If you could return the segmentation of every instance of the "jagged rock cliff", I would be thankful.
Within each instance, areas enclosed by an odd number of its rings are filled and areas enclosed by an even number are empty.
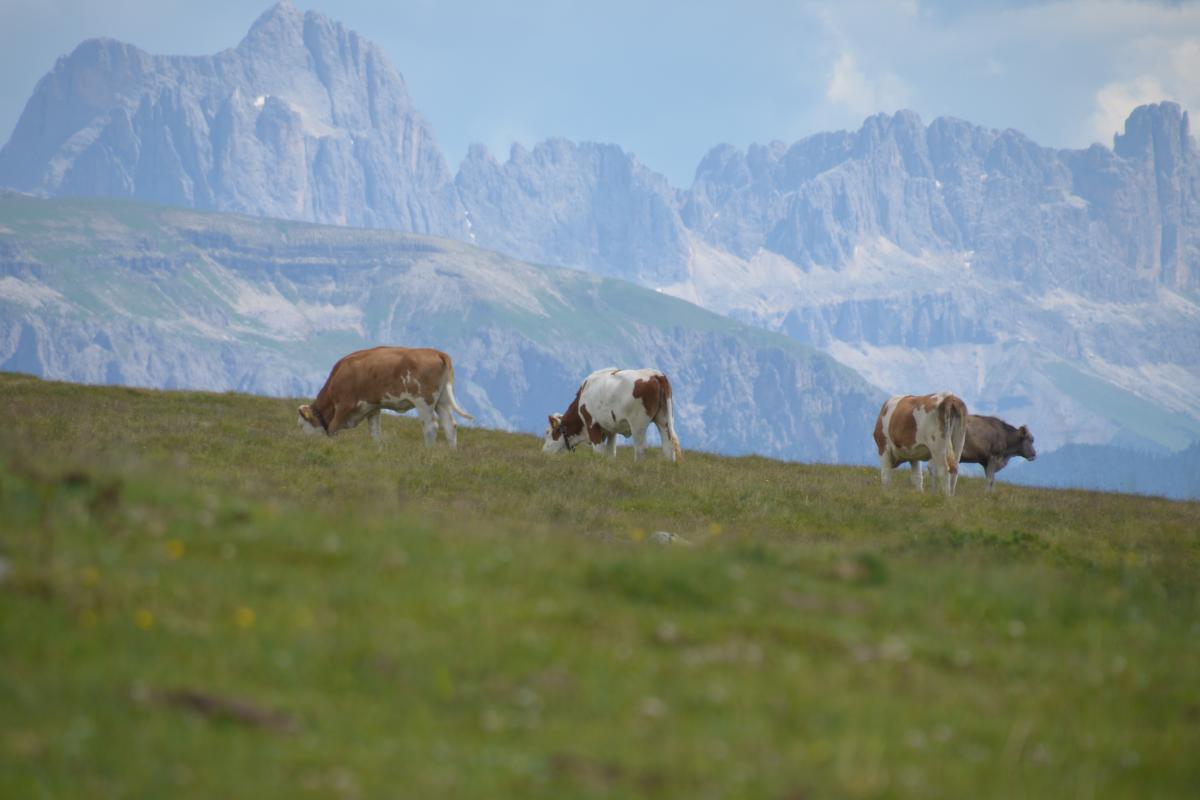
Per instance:
[[[63,59],[39,82],[9,142],[0,151],[0,185],[46,195],[98,195],[338,224],[372,226],[463,237],[464,222],[450,174],[428,124],[414,108],[402,78],[377,46],[317,13],[302,13],[285,0],[263,14],[238,46],[209,57],[158,57],[113,40],[88,40]]]
[[[780,142],[740,152],[726,145],[716,148],[702,161],[681,209],[684,222],[713,247],[750,260],[761,248],[779,254],[801,267],[841,268],[852,262],[856,246],[884,237],[907,253],[969,252],[972,269],[989,277],[1021,280],[1033,291],[1054,287],[1100,296],[1145,295],[1155,283],[1188,293],[1200,290],[1200,165],[1186,114],[1174,103],[1137,108],[1112,150],[1097,145],[1084,151],[1057,151],[1041,147],[1015,130],[993,131],[943,117],[926,127],[913,111],[870,117],[859,131],[815,135],[787,147]]]
[[[661,285],[683,278],[688,257],[688,237],[677,212],[676,194],[666,180],[614,145],[578,144],[555,138],[528,150],[514,144],[508,161],[500,165],[482,146],[473,147],[455,179],[460,199],[469,214],[472,242],[528,260],[582,268],[651,285]]]
[[[913,112],[871,117],[859,131],[816,135],[790,146],[714,149],[703,162],[681,208],[684,221],[704,242],[694,248],[688,278],[664,288],[675,295],[820,347],[889,391],[918,391],[935,385],[959,392],[972,408],[1028,422],[1051,448],[1071,441],[1179,448],[1194,440],[1200,411],[1200,166],[1187,115],[1174,103],[1137,108],[1112,150],[1098,145],[1082,151],[1044,149],[1015,131],[995,131],[944,118],[925,126]]]

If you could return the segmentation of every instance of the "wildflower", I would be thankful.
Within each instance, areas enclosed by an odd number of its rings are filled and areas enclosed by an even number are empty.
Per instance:
[[[136,627],[142,630],[149,630],[154,627],[155,619],[153,613],[147,609],[139,608],[134,612],[133,620]]]
[[[165,542],[165,548],[167,556],[172,560],[179,560],[184,554],[185,550],[185,546],[183,542],[177,539],[173,539]]]
[[[251,627],[255,624],[256,618],[255,612],[250,608],[243,606],[235,610],[233,618],[235,625],[240,628],[246,629]]]
[[[92,588],[98,584],[100,576],[99,571],[94,567],[88,566],[81,569],[80,574],[81,579],[84,585]]]

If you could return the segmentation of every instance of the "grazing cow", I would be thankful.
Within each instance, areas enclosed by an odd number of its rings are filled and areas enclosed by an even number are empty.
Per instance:
[[[682,458],[681,450],[673,422],[673,405],[671,384],[663,373],[654,369],[623,370],[609,368],[594,372],[583,381],[574,399],[565,413],[550,415],[549,426],[545,431],[543,453],[570,451],[587,440],[598,453],[605,446],[610,456],[616,456],[616,438],[618,434],[634,438],[634,458],[639,461],[644,452],[647,427],[652,421],[659,430],[664,456],[674,462]]]
[[[874,439],[878,447],[882,484],[889,485],[891,469],[905,462],[912,463],[912,484],[923,492],[923,480],[920,461],[929,460],[931,477],[940,482],[942,493],[952,497],[956,486],[959,458],[964,445],[967,410],[962,400],[947,392],[921,396],[893,396],[882,405],[874,431]]]
[[[416,407],[423,426],[425,445],[432,446],[436,440],[439,421],[450,448],[456,447],[456,426],[453,413],[468,419],[474,418],[457,405],[453,390],[453,368],[450,356],[436,349],[381,346],[351,353],[336,362],[314,403],[299,406],[299,427],[306,433],[325,433],[331,436],[344,429],[353,428],[364,419],[368,419],[371,435],[377,442],[380,438],[380,415],[382,408],[404,413]]]
[[[966,431],[965,444],[959,459],[960,463],[974,463],[984,466],[987,479],[987,491],[993,490],[996,473],[1006,466],[1011,457],[1020,456],[1032,462],[1037,457],[1033,436],[1026,426],[1017,428],[998,418],[990,416],[968,415],[966,419]]]

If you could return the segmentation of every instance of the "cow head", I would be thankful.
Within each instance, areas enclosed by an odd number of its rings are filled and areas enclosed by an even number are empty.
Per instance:
[[[1037,454],[1034,445],[1034,437],[1027,427],[1023,425],[1017,430],[1020,437],[1021,456],[1030,461],[1036,460]]]
[[[298,426],[303,433],[311,435],[324,432],[324,427],[320,422],[312,407],[307,404],[298,407]]]
[[[570,437],[562,423],[563,415],[559,414],[553,414],[548,416],[549,424],[544,434],[543,453],[550,454],[573,450],[576,445],[570,441]],[[580,434],[573,435],[578,438]]]

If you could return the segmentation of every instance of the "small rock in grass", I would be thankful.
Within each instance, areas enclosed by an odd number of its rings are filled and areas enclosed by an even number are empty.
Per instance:
[[[681,536],[672,532],[661,530],[652,533],[649,537],[650,541],[657,544],[677,544],[690,546],[693,543]]]

